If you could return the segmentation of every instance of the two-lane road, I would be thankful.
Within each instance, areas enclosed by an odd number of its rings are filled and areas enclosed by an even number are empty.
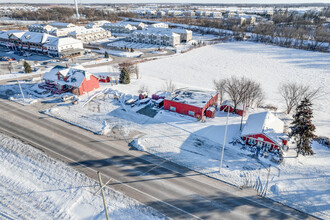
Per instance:
[[[167,216],[177,219],[252,219],[258,218],[281,219],[307,219],[313,217],[267,199],[260,198],[251,190],[246,189],[242,190],[230,185],[208,177],[176,164],[143,152],[132,150],[124,139],[100,136],[37,112],[33,106],[22,106],[0,98],[0,131],[20,139],[44,151],[49,155],[62,161],[85,173],[89,176],[96,179],[96,170],[100,170],[106,177],[113,179],[109,186],[115,190],[119,191],[143,203],[156,209]]]

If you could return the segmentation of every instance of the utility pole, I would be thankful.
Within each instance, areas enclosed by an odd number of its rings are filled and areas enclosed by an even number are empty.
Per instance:
[[[15,75],[15,76],[19,86],[24,103],[25,101],[25,99],[21,86],[16,74]]]
[[[103,185],[100,172],[98,170],[97,172],[99,181],[101,193],[102,195],[104,208],[106,216],[106,219],[109,220],[109,219],[106,203],[104,194],[103,187],[106,185]],[[110,181],[109,179],[108,183]],[[95,195],[97,193],[96,191]]]
[[[245,111],[245,103],[244,101],[243,108],[243,113],[242,114],[240,127],[240,131],[242,131],[242,124]]]
[[[229,115],[230,110],[228,104],[227,106],[224,110],[227,108],[227,115],[226,124],[224,136],[224,140],[223,144],[221,157],[220,161],[219,174],[221,171],[223,160],[224,150],[226,141],[226,137],[228,125]]]

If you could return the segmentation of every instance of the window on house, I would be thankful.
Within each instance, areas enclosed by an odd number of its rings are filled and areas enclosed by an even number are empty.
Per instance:
[[[195,112],[193,111],[188,111],[188,114],[192,116],[196,115],[195,114]]]
[[[172,111],[176,111],[176,107],[170,106],[170,110]]]
[[[255,145],[256,143],[255,139],[253,138],[249,138],[248,144],[249,143],[251,145]]]

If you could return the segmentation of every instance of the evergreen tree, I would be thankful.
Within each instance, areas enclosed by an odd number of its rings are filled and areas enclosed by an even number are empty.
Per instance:
[[[294,121],[292,122],[293,126],[291,128],[292,132],[288,136],[293,137],[296,142],[297,146],[297,157],[299,154],[306,155],[313,155],[313,153],[311,145],[311,140],[316,137],[313,132],[315,131],[315,126],[313,125],[311,120],[313,116],[312,108],[312,104],[309,99],[306,98],[301,101],[301,103],[297,106],[296,110],[296,114],[292,117],[294,117]]]
[[[107,51],[105,51],[105,58],[109,58],[109,55]]]
[[[126,68],[122,68],[121,70],[119,82],[122,84],[129,84],[130,82],[130,75],[127,69]]]
[[[28,62],[24,61],[24,65],[23,63],[24,67],[25,73],[31,73],[32,71],[31,67]]]

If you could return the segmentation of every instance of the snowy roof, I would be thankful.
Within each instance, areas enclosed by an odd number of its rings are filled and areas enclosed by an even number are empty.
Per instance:
[[[45,80],[49,80],[61,85],[69,85],[73,87],[79,87],[85,78],[89,78],[92,74],[86,71],[84,67],[80,65],[79,65],[69,68],[61,66],[56,66],[48,72],[47,72],[43,75],[43,79]],[[65,77],[66,79],[67,80],[61,79],[59,81],[58,77],[59,74]]]
[[[5,31],[0,33],[0,38],[7,39],[8,39],[12,36],[16,36],[14,37],[19,38],[26,32],[22,31],[14,30],[8,30],[10,31]]]
[[[216,93],[214,92],[205,91],[186,89],[179,89],[172,93],[173,94],[169,97],[165,98],[167,100],[173,101],[181,103],[198,107],[203,108],[210,99],[216,95]]]
[[[105,27],[110,27],[108,26],[113,27],[122,27],[127,28],[131,30],[134,30],[132,29],[136,30],[136,27],[133,26],[127,23],[123,23],[117,22],[119,23],[106,23],[102,26]]]
[[[70,37],[59,38],[57,37],[50,36],[47,40],[45,46],[56,46],[60,47],[58,46],[71,45],[77,43],[82,43],[81,41]]]
[[[233,108],[234,106],[234,102],[230,100],[226,100],[222,102],[221,106],[229,106]],[[241,104],[237,104],[236,109],[241,110],[243,110],[243,105]]]
[[[75,26],[74,24],[70,23],[55,22],[50,23],[51,26],[63,28]]]
[[[56,65],[58,66],[53,67],[49,72],[45,72],[42,78],[45,80],[53,81],[57,81],[58,79],[57,75],[56,75],[59,71],[63,70],[68,68],[67,67]]]
[[[282,138],[285,138],[285,134],[283,134],[284,127],[284,123],[280,119],[270,112],[266,111],[267,112],[262,112],[249,115],[243,130],[241,134],[243,136],[245,136],[257,134],[263,134],[278,144],[280,144]]]
[[[128,24],[134,26],[148,26],[142,22],[138,22],[128,21],[120,21],[122,22],[118,22],[117,24],[121,24],[126,25]]]
[[[40,43],[45,43],[50,35],[49,35],[45,33],[29,32],[25,32],[21,37],[22,42]]]
[[[96,32],[104,32],[106,31],[102,28],[91,28],[87,29],[87,28],[82,27],[80,28],[74,29],[73,31],[69,33],[69,35],[84,34]]]

